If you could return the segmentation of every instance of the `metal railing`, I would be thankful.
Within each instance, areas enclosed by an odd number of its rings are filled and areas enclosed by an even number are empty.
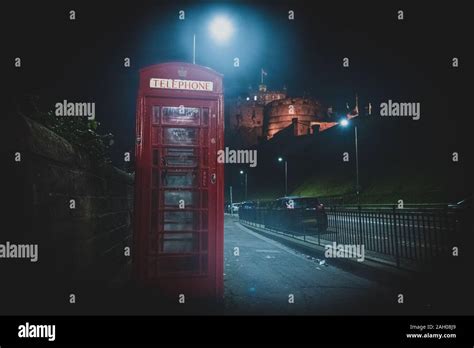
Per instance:
[[[325,208],[327,219],[327,230],[319,227],[315,218],[311,219],[311,215],[314,211],[303,209],[276,209],[262,208],[257,206],[239,210],[239,218],[241,222],[298,239],[308,243],[324,246],[332,243],[347,245],[363,245],[366,257],[392,263],[399,267],[407,267],[411,264],[428,263],[438,256],[451,256],[453,247],[459,244],[461,230],[465,229],[466,213],[461,209],[438,208],[431,206],[412,208],[398,209],[394,207],[356,206],[336,206]]]

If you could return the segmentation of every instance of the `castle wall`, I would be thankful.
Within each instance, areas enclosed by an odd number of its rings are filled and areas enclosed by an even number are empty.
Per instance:
[[[307,98],[288,98],[274,101],[267,105],[264,115],[264,119],[263,134],[270,138],[285,128],[291,125],[293,117],[298,119],[296,135],[304,135],[310,133],[311,129],[311,124],[314,122],[323,121],[325,117],[325,112],[319,102],[315,100]]]

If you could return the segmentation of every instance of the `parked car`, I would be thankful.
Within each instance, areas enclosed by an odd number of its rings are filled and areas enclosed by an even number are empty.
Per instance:
[[[249,221],[253,221],[255,218],[255,210],[257,206],[257,203],[252,201],[248,201],[240,203],[239,211],[239,219],[244,219]]]
[[[232,206],[232,213],[238,213],[241,205],[243,203],[233,203]]]
[[[269,213],[265,220],[265,225],[271,228],[294,232],[295,233],[308,234],[312,232],[317,233],[322,233],[326,231],[328,226],[328,219],[324,207],[316,197],[310,197],[288,196],[277,199],[270,204]]]

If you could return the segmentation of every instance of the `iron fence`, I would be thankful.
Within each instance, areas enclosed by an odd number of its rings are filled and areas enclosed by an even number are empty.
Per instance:
[[[323,246],[333,243],[347,245],[363,245],[365,250],[366,258],[379,259],[393,263],[399,268],[411,263],[429,262],[437,257],[452,255],[453,246],[458,245],[462,230],[466,227],[465,222],[466,218],[464,210],[444,208],[429,206],[404,209],[398,209],[394,206],[340,206],[326,207],[327,223],[327,230],[318,226],[317,219],[312,218],[312,211],[308,209],[270,209],[266,207],[259,207],[258,201],[254,206],[247,207],[239,210],[239,218],[241,222],[298,239],[305,242]]]

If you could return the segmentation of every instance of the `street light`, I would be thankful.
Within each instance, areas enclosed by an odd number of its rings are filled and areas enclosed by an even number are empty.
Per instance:
[[[209,31],[216,41],[221,42],[221,43],[226,41],[233,35],[234,29],[232,23],[227,17],[223,16],[219,16],[214,18],[209,25]]]
[[[284,160],[285,166],[285,196],[287,196],[288,192],[288,187],[287,182],[288,184],[287,175],[288,172],[287,167],[287,162],[286,158],[285,160],[281,157],[279,157],[278,160],[279,162],[283,162]]]
[[[247,199],[247,173],[242,170],[240,170],[240,174],[243,175],[244,173],[245,177],[244,175],[245,181],[245,202]]]
[[[232,22],[228,18],[224,16],[218,16],[213,19],[210,23],[208,28],[211,35],[217,42],[222,43],[226,42],[233,35],[234,29]],[[193,64],[196,64],[196,35],[194,32],[193,37]]]
[[[356,163],[356,189],[357,199],[359,203],[359,169],[358,150],[358,137],[357,126],[354,126],[355,143]],[[341,126],[345,127],[349,125],[349,121],[347,119],[343,119],[339,122]]]

